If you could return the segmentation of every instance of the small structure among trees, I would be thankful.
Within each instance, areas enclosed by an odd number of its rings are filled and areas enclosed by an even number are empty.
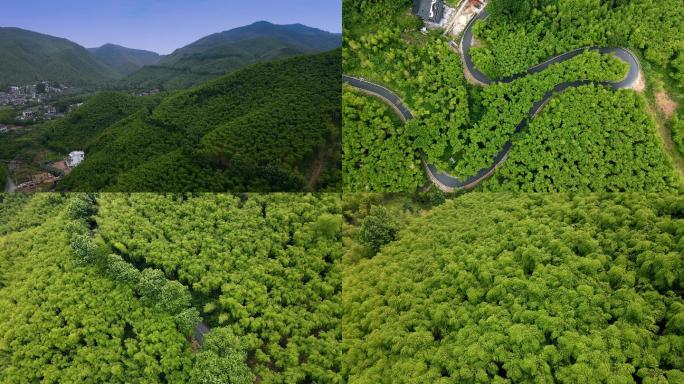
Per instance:
[[[444,15],[445,7],[443,0],[414,0],[413,3],[412,13],[417,16],[426,21],[434,23],[439,23]]]

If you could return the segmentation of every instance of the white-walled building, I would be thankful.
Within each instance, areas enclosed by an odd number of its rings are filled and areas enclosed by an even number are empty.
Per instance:
[[[72,151],[67,157],[66,162],[67,166],[72,167],[74,167],[81,163],[84,159],[85,155],[84,151]]]

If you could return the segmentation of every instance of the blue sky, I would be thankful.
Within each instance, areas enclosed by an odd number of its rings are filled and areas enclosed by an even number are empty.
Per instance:
[[[132,48],[150,50],[163,54],[167,54],[207,35],[264,20],[279,24],[299,23],[337,33],[341,32],[341,0],[0,0],[0,27],[17,27],[68,39],[88,48],[101,46],[106,43],[113,43]]]

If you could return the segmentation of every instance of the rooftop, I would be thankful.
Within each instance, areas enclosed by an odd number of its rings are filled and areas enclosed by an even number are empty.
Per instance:
[[[438,23],[442,18],[444,11],[444,4],[443,0],[413,0],[413,6],[412,13],[423,19],[423,20]]]

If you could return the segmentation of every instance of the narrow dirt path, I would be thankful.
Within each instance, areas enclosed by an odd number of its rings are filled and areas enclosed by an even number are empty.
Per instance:
[[[319,152],[319,156],[316,160],[314,168],[312,174],[311,174],[307,183],[307,190],[313,191],[315,186],[319,179],[327,159],[331,154],[331,149],[332,149],[330,145],[326,143],[325,147]]]
[[[658,113],[650,103],[647,103],[647,112],[653,117],[656,124],[658,135],[666,152],[671,159],[675,169],[679,175],[681,180],[684,180],[684,156],[682,156],[672,138],[672,132],[666,125],[664,120]]]

